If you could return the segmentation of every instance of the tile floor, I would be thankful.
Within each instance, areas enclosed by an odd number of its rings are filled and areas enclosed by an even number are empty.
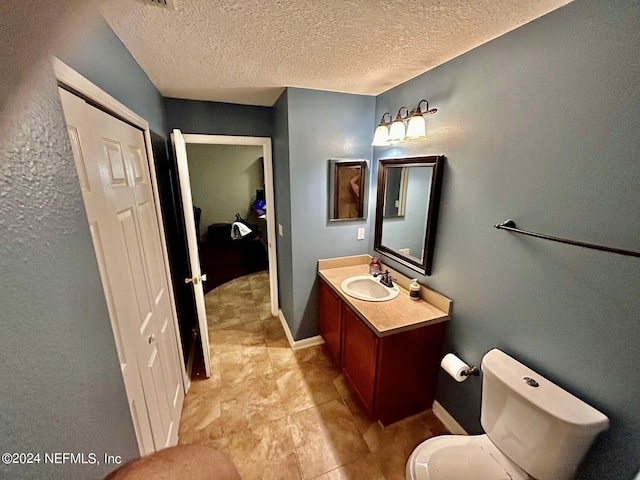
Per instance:
[[[184,444],[202,442],[226,452],[235,463],[243,479],[322,480],[405,480],[405,462],[415,446],[430,436],[448,433],[430,410],[383,428],[368,419],[351,393],[344,377],[334,365],[322,345],[295,351],[291,351],[279,319],[270,315],[268,273],[261,272],[236,279],[213,290],[206,295],[212,365],[212,376],[208,379],[196,374],[185,400],[179,434],[179,443]]]

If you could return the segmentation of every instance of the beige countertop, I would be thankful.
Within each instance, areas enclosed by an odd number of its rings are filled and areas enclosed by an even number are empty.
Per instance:
[[[395,299],[383,302],[370,302],[354,298],[344,293],[340,287],[343,280],[352,276],[361,275],[367,275],[371,258],[368,254],[357,256],[323,260],[318,260],[318,273],[326,282],[359,316],[380,337],[449,320],[451,307],[451,300],[421,285],[421,299],[417,301],[411,300],[407,289],[411,279],[383,265],[383,270],[388,269],[397,280],[393,283],[400,287],[400,294]]]

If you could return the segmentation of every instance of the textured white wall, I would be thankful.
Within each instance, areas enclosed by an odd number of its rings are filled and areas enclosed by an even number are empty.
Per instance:
[[[565,4],[569,0],[397,0],[393,2],[382,0],[265,1],[261,0],[180,1],[177,11],[168,11],[145,2],[129,0],[116,0],[99,4],[106,19],[164,96],[255,105],[273,105],[285,86],[368,95],[376,95]]]

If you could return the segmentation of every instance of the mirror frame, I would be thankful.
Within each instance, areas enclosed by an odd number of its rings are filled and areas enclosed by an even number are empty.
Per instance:
[[[374,250],[424,275],[431,275],[438,215],[442,186],[442,182],[445,158],[442,154],[438,156],[429,156],[385,159],[379,160],[378,171],[378,183],[375,226]],[[382,244],[382,226],[384,210],[385,190],[387,178],[387,170],[389,166],[397,167],[428,166],[433,167],[431,187],[427,209],[427,220],[425,236],[424,252],[422,261],[399,252]]]
[[[337,222],[366,220],[369,200],[368,196],[369,192],[369,175],[368,160],[364,159],[330,159],[328,173],[328,220],[330,223]],[[363,172],[359,183],[361,191],[361,205],[358,210],[361,216],[349,218],[335,218],[335,211],[337,206],[336,201],[336,197],[338,193],[336,189],[336,178],[338,170],[338,166],[349,166],[354,167],[359,166]]]

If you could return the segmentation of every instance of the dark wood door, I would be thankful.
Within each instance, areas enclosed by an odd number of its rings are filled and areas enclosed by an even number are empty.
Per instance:
[[[373,415],[378,343],[378,338],[369,328],[347,305],[343,304],[342,310],[343,334],[343,370],[345,375],[358,395],[369,415]]]
[[[320,334],[324,340],[327,348],[338,365],[341,365],[341,307],[342,301],[323,280],[318,280],[318,301],[319,305],[318,328]]]
[[[446,321],[424,327],[399,333],[381,338],[378,353],[378,363],[376,383],[376,402],[375,411],[376,419],[387,425],[430,408],[434,400],[446,325]]]

